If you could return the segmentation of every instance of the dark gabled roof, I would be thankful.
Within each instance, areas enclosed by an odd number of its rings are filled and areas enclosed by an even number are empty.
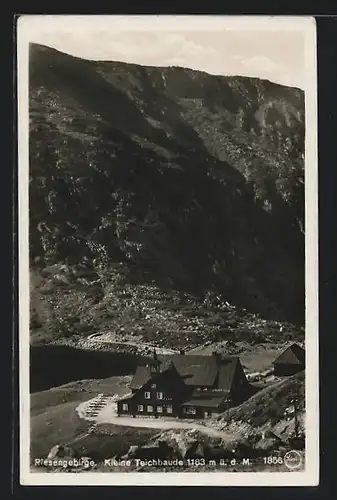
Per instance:
[[[183,379],[186,385],[191,386],[213,388],[216,382],[217,388],[229,391],[233,382],[236,366],[239,361],[238,357],[223,356],[219,357],[215,356],[191,355],[185,355],[175,354],[173,355],[158,355],[154,363],[159,363],[159,374],[168,369],[175,369]],[[131,389],[138,389],[144,386],[152,377],[151,368],[148,366],[138,366],[131,384]]]
[[[162,362],[156,359],[153,364],[154,365],[148,366],[138,366],[135,373],[130,386],[131,389],[138,389],[142,387],[155,375],[169,371],[173,371],[177,373],[176,367],[171,359],[167,359]],[[156,370],[153,369],[156,368]]]
[[[208,391],[204,393],[200,392],[201,393],[194,392],[191,398],[183,403],[182,402],[182,406],[191,406],[209,408],[217,408],[223,403],[226,398],[228,393],[223,391],[216,392],[214,391]]]
[[[163,373],[167,371],[173,371],[177,373],[177,370],[174,363],[172,359],[169,359],[172,357],[168,357],[168,358],[162,361],[158,360],[157,367],[159,373]]]
[[[304,364],[305,362],[305,353],[304,349],[297,344],[293,344],[286,349],[275,359],[273,363],[276,364]]]
[[[168,359],[172,360],[179,375],[183,378],[186,385],[199,386],[212,387],[216,378],[218,370],[217,362],[214,356],[190,355],[159,355],[158,357],[161,362],[166,362]]]
[[[151,378],[152,377],[151,370],[149,366],[137,366],[137,368],[132,380],[130,387],[132,389],[139,389],[145,385]]]
[[[234,356],[230,358],[229,357],[222,359],[219,369],[218,388],[223,390],[230,391],[233,382],[236,369],[239,362],[239,358]]]

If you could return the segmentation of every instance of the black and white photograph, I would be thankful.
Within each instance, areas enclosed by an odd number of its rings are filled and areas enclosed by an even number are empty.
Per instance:
[[[314,18],[253,16],[106,16],[24,15],[18,18],[19,284],[20,430],[20,478],[23,485],[318,485],[318,358],[316,28]]]

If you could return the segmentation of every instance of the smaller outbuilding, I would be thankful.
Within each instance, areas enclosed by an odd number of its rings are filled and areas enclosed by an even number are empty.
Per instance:
[[[302,347],[295,343],[294,343],[283,351],[273,362],[274,370],[274,375],[279,376],[288,376],[293,375],[305,369],[305,351]]]

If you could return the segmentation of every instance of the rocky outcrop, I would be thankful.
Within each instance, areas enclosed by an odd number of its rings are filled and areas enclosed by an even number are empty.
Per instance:
[[[121,459],[165,459],[175,457],[176,454],[174,449],[165,441],[157,441],[157,442],[150,444],[131,446],[126,454]]]
[[[47,457],[47,460],[52,460],[62,458],[70,458],[74,456],[74,453],[71,447],[66,446],[62,445],[55,445],[50,451]]]
[[[284,441],[273,433],[269,432],[261,434],[256,433],[249,436],[234,435],[229,439],[213,438],[197,431],[172,430],[161,433],[156,436],[147,444],[140,446],[131,446],[127,454],[121,458],[126,459],[136,458],[143,459],[168,459],[177,458],[185,460],[201,458],[207,460],[215,460],[218,464],[221,459],[225,460],[249,458],[253,459],[262,457],[271,452],[275,453],[293,448],[294,443],[289,441]],[[298,445],[297,448],[302,449]]]

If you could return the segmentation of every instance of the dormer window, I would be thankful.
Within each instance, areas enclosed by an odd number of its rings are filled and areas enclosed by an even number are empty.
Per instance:
[[[156,384],[155,383],[151,385],[151,388],[156,388]]]

